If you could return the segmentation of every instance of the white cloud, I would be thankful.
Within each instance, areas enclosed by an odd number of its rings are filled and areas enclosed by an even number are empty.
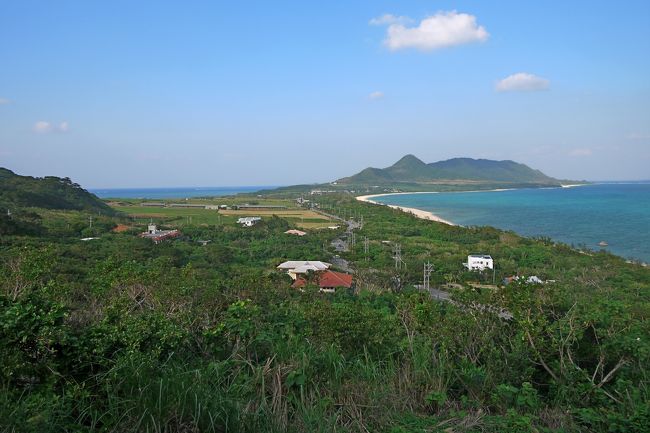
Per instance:
[[[7,105],[11,103],[12,101],[6,98],[0,98],[0,105]]]
[[[587,148],[576,148],[578,149],[574,149],[569,152],[569,156],[580,157],[591,156],[593,153],[591,149]]]
[[[396,17],[388,14],[370,21],[372,25],[388,24],[387,34],[384,44],[392,51],[403,49],[413,48],[424,51],[428,51],[475,42],[484,42],[489,38],[489,34],[484,27],[477,25],[475,16],[454,11],[440,12],[425,18],[416,27],[407,27],[407,17]]]
[[[496,89],[498,92],[519,91],[534,91],[547,90],[550,84],[549,80],[539,77],[529,73],[521,72],[509,76],[497,82]]]
[[[52,130],[52,126],[50,122],[44,121],[37,121],[34,125],[34,131],[40,133],[44,133],[49,132]]]
[[[54,124],[48,121],[38,121],[34,124],[33,128],[36,133],[42,133],[40,134],[57,132],[60,133],[64,133],[69,131],[69,125],[67,121],[64,121],[58,124]]]
[[[380,91],[375,91],[371,93],[368,96],[369,99],[374,100],[382,99],[384,97],[384,93]]]
[[[413,22],[411,18],[404,16],[397,16],[390,14],[385,14],[379,17],[373,18],[369,21],[369,25],[381,26],[379,25],[403,24],[407,24]]]

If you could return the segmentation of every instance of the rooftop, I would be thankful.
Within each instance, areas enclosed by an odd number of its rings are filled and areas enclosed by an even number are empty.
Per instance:
[[[352,275],[328,270],[327,271],[320,273],[318,277],[318,284],[320,288],[350,288],[352,285]],[[292,285],[292,287],[297,288],[305,287],[308,283],[302,278],[298,278]]]
[[[277,269],[286,270],[299,270],[324,270],[328,269],[332,265],[329,263],[318,261],[286,261],[277,266]],[[310,269],[313,267],[315,269]]]
[[[491,259],[493,258],[489,255],[481,254],[471,254],[467,257],[474,258]]]
[[[284,232],[286,234],[290,234],[299,236],[303,236],[307,234],[306,232],[300,230],[292,229],[291,229]]]

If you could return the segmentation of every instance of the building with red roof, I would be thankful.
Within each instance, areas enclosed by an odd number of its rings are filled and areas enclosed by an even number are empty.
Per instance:
[[[175,238],[181,235],[180,231],[175,229],[173,230],[159,230],[155,224],[149,224],[147,231],[140,234],[140,238],[141,237],[152,240],[156,245],[165,240]]]
[[[316,280],[321,292],[333,293],[338,288],[352,288],[353,279],[352,275],[344,273],[328,270],[316,274]],[[293,288],[302,288],[308,285],[307,281],[303,276],[298,276],[292,285]]]

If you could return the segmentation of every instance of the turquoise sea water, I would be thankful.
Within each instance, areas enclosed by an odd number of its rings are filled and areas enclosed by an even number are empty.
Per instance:
[[[115,198],[156,199],[165,199],[201,197],[214,197],[232,195],[239,193],[248,193],[262,190],[276,188],[272,186],[242,186],[240,187],[198,187],[176,188],[129,188],[107,189],[89,189],[89,191],[101,198]]]
[[[569,188],[534,189],[482,192],[388,195],[375,198],[376,202],[426,210],[457,224],[468,226],[487,225],[514,231],[525,236],[545,236],[568,244],[585,245],[592,250],[599,250],[598,242],[604,241],[609,244],[605,249],[622,257],[635,259],[650,263],[650,183],[605,183]]]

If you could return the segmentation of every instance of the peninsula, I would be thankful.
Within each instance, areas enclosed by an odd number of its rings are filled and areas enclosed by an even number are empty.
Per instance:
[[[559,187],[569,184],[573,185],[588,183],[584,181],[561,180],[549,176],[524,164],[509,160],[500,161],[484,159],[456,158],[431,163],[427,163],[409,153],[387,168],[368,167],[353,175],[340,178],[325,184],[298,185],[285,187],[272,191],[275,193],[309,191],[351,192],[355,194],[373,195],[383,193],[408,192],[435,192],[527,188]]]

